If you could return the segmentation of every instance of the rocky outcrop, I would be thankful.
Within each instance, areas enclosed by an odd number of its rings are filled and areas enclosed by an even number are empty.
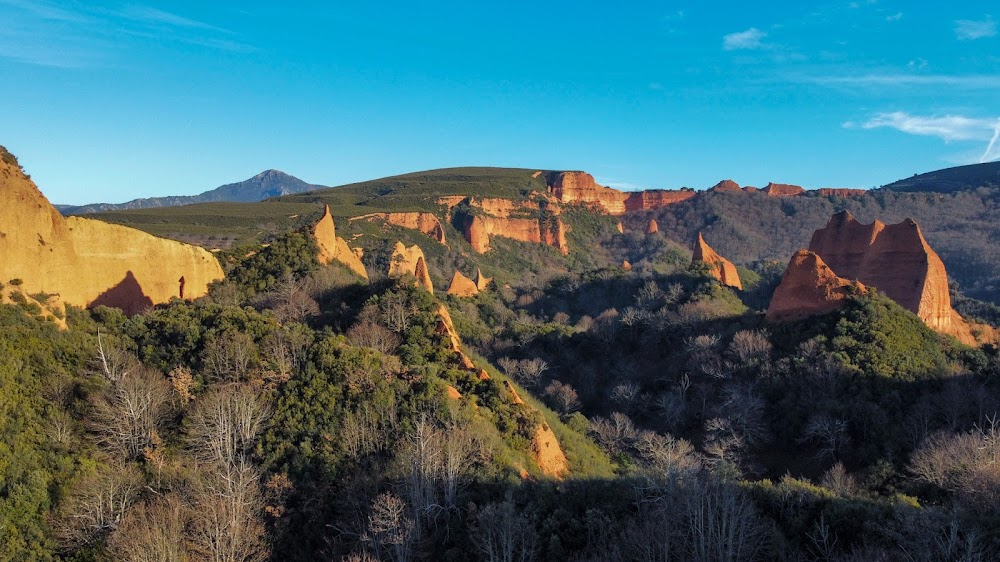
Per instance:
[[[693,252],[693,262],[697,262],[704,263],[708,268],[709,275],[720,281],[724,285],[736,288],[742,290],[742,284],[737,269],[733,263],[716,253],[705,241],[701,233],[699,233]]]
[[[463,275],[460,271],[456,271],[447,290],[447,294],[459,297],[473,297],[479,295],[479,290],[476,283],[467,277]]]
[[[774,322],[793,321],[831,312],[843,306],[851,295],[863,293],[866,289],[863,284],[838,277],[819,255],[807,250],[799,250],[791,259],[775,292],[766,313],[766,320]]]
[[[730,179],[726,179],[719,182],[709,189],[709,191],[718,192],[741,192],[742,190],[739,184],[734,181]]]
[[[425,288],[430,294],[434,292],[432,281],[429,275],[424,254],[418,245],[407,247],[401,242],[397,242],[391,256],[388,277],[395,278],[411,275],[416,279],[415,286]]]
[[[590,174],[578,171],[570,172],[547,172],[545,177],[549,193],[562,204],[584,204],[610,215],[622,215],[629,211],[651,210],[660,208],[692,198],[697,194],[692,190],[650,190],[631,192],[625,192],[597,184]]]
[[[807,191],[800,186],[788,184],[768,183],[762,191],[765,194],[772,197],[777,197],[798,196],[803,194]]]
[[[482,274],[481,270],[477,268],[476,287],[480,292],[486,290],[491,282],[493,281],[493,278],[486,277]]]
[[[622,265],[622,269],[627,272],[631,271],[634,268],[628,260],[623,260]]]
[[[825,197],[854,197],[867,195],[868,191],[864,189],[844,188],[822,188],[815,190],[818,195]]]
[[[316,241],[319,250],[317,259],[321,265],[328,265],[336,261],[345,266],[363,279],[368,280],[367,272],[358,254],[348,246],[345,240],[336,236],[335,224],[327,204],[321,219],[312,227],[312,233]]]
[[[646,234],[649,235],[659,232],[658,223],[654,219],[650,219],[647,224],[645,231]]]
[[[621,234],[625,233],[624,232],[624,228],[623,224],[619,221],[616,225],[616,230]]]
[[[544,421],[536,427],[532,444],[533,457],[543,474],[553,478],[561,478],[569,472],[569,466],[566,458],[553,431]]]
[[[608,214],[619,215],[626,213],[626,201],[629,197],[629,194],[597,184],[592,175],[581,171],[569,171],[565,172],[549,172],[545,173],[549,191],[560,203],[582,203],[599,209]]]
[[[389,224],[405,228],[420,231],[442,244],[446,244],[444,229],[437,217],[431,213],[425,212],[392,212],[390,213],[374,213],[351,218],[350,221],[361,220],[382,220]]]
[[[469,211],[457,212],[453,222],[477,253],[487,253],[490,249],[490,238],[495,235],[525,242],[548,245],[557,248],[563,255],[567,255],[569,250],[566,238],[566,228],[559,216],[559,208],[546,201],[519,201],[492,198],[488,199],[465,198],[462,202],[470,207]]]
[[[830,303],[843,301],[839,298],[829,298],[830,294],[840,295],[833,288],[844,287],[852,281],[877,289],[901,306],[913,312],[932,329],[955,337],[964,343],[975,344],[969,325],[951,307],[947,276],[943,263],[924,238],[918,225],[911,218],[890,226],[878,221],[867,225],[861,224],[846,210],[834,215],[826,226],[813,234],[808,252],[800,251],[792,260],[768,310],[768,318],[777,320],[808,316],[810,310],[828,311],[837,307]],[[810,292],[800,288],[811,286],[815,277],[820,277],[822,288]],[[808,277],[792,269],[815,268],[821,273]]]
[[[833,216],[826,226],[813,234],[809,249],[819,255],[837,275],[875,287],[902,306],[918,315],[928,326],[937,331],[953,335],[967,343],[973,341],[968,326],[951,307],[947,275],[943,262],[928,244],[919,227],[911,218],[897,224],[886,225],[879,221],[866,225],[861,224],[846,210]]]
[[[118,307],[130,314],[174,298],[197,298],[207,293],[209,283],[222,279],[224,274],[216,258],[202,248],[156,237],[134,229],[78,217],[64,218],[39,191],[17,165],[0,159],[0,280],[22,279],[21,290],[26,294],[57,294],[64,304],[89,307],[105,304]]]
[[[626,211],[633,211],[654,210],[682,202],[695,197],[697,194],[694,190],[688,189],[683,189],[679,190],[648,190],[630,193],[625,201]]]
[[[452,351],[459,365],[464,369],[475,370],[475,365],[463,351],[461,342],[458,334],[454,327],[452,319],[446,307],[441,303],[436,311],[438,322],[435,331],[437,335],[448,338],[450,351]]]

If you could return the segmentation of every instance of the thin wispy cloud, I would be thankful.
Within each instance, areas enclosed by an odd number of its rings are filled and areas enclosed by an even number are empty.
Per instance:
[[[241,41],[232,31],[171,12],[140,4],[111,7],[89,4],[57,5],[46,1],[0,0],[0,9],[4,9],[8,18],[7,25],[0,27],[0,57],[28,64],[61,68],[83,68],[115,64],[136,42],[151,39],[166,43],[193,45],[213,50],[243,53],[255,51],[254,47]]]
[[[998,34],[996,22],[989,15],[983,20],[956,20],[954,29],[956,36],[959,40],[974,40],[982,38],[994,37]]]
[[[849,122],[842,125],[846,128],[870,129],[889,128],[911,135],[936,137],[946,142],[969,141],[979,141],[988,143],[979,160],[983,162],[994,160],[999,156],[997,142],[1000,135],[1000,119],[988,118],[975,118],[959,115],[923,116],[897,111],[898,112],[878,113],[862,123]]]
[[[768,34],[754,27],[744,31],[728,34],[723,37],[723,48],[728,51],[739,50],[756,50],[764,47],[762,41]]]
[[[885,20],[888,22],[894,22],[899,21],[903,18],[903,14],[902,12],[898,12],[892,15],[886,16]]]
[[[964,89],[987,89],[1000,88],[1000,75],[957,75],[935,74],[881,73],[872,73],[856,75],[838,75],[792,77],[796,81],[801,81],[830,86],[869,87],[939,86],[946,86]]]
[[[227,30],[202,22],[191,19],[172,13],[148,6],[132,5],[121,10],[117,13],[123,18],[142,23],[165,26],[216,31],[224,33],[232,33]]]

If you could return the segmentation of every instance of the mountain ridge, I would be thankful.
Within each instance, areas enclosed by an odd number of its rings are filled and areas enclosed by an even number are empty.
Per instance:
[[[326,186],[308,183],[296,177],[276,169],[267,169],[252,177],[242,181],[223,185],[196,195],[184,196],[166,196],[134,199],[123,203],[95,203],[77,206],[67,205],[54,205],[63,215],[77,215],[119,210],[129,210],[178,206],[199,203],[226,202],[256,202],[273,197],[301,193],[326,188]]]

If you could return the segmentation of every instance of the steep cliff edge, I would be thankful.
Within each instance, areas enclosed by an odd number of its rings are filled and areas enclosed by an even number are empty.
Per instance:
[[[425,288],[429,292],[433,294],[434,290],[432,281],[427,268],[424,253],[417,244],[408,248],[401,242],[397,242],[392,254],[388,274],[389,278],[397,278],[407,274],[416,277],[416,286]]]
[[[701,262],[708,266],[710,275],[719,280],[722,284],[742,290],[742,284],[737,270],[734,264],[725,258],[716,253],[704,240],[702,233],[699,233],[693,251],[693,262]]]
[[[676,190],[652,190],[625,192],[598,184],[590,174],[580,171],[549,171],[544,173],[549,193],[562,204],[585,204],[607,214],[618,216],[630,211],[650,210],[665,207],[694,197],[697,193],[690,189]]]
[[[838,277],[818,254],[805,250],[799,250],[791,259],[773,296],[766,313],[766,320],[774,322],[793,321],[831,312],[840,308],[852,294],[863,293],[866,289],[863,284]]]
[[[456,210],[453,219],[453,224],[463,235],[477,253],[487,253],[490,249],[490,237],[500,236],[526,242],[553,246],[566,256],[569,252],[565,225],[559,217],[560,210],[557,205],[544,199],[538,200],[516,201],[508,199],[467,197],[453,204],[452,207],[465,206],[466,210]]]
[[[934,330],[954,336],[964,343],[975,344],[968,324],[952,309],[946,270],[942,261],[926,241],[918,225],[911,218],[894,225],[886,225],[879,221],[866,225],[860,223],[846,210],[834,215],[825,227],[814,232],[808,250],[818,256],[837,277],[858,282],[876,288],[898,304],[918,315],[924,323]]]
[[[389,224],[419,231],[427,235],[442,244],[446,244],[444,229],[436,216],[428,212],[391,212],[387,213],[374,213],[350,218],[349,221],[362,220],[374,220],[379,219],[384,221]]]
[[[328,265],[335,261],[340,263],[362,278],[368,281],[368,275],[366,269],[361,261],[361,256],[349,247],[344,239],[336,236],[335,225],[328,204],[324,209],[324,213],[320,220],[313,226],[312,232],[319,248],[317,259],[322,265]]]
[[[58,294],[64,303],[84,307],[102,305],[115,306],[130,314],[174,298],[197,298],[207,293],[209,283],[223,278],[223,272],[215,256],[201,248],[156,237],[134,229],[76,217],[65,219],[49,202],[15,164],[4,159],[0,164],[0,256],[0,278],[5,281],[16,278],[23,279],[22,289],[26,294],[45,293]]]

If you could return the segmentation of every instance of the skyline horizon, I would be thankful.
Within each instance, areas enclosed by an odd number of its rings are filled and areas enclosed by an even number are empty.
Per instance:
[[[810,187],[869,188],[931,170],[1000,159],[1000,64],[998,22],[980,3],[962,0],[941,7],[894,0],[828,0],[813,6],[787,3],[767,5],[634,2],[627,10],[589,1],[572,4],[515,2],[497,6],[445,2],[433,5],[277,6],[261,2],[203,4],[184,0],[170,4],[103,0],[85,4],[55,0],[0,0],[9,22],[0,31],[3,139],[55,201],[71,203],[108,202],[210,189],[273,167],[323,184],[338,185],[457,165],[511,167],[543,163],[547,169],[584,169],[604,184],[621,189],[707,187],[727,176],[756,185],[771,178]]]

